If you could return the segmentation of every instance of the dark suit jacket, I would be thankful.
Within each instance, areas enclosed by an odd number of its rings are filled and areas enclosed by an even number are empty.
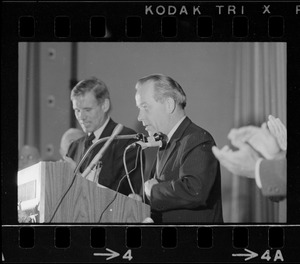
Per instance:
[[[160,182],[152,187],[150,201],[153,219],[158,223],[162,220],[162,223],[223,223],[221,193],[221,183],[220,166],[218,161],[213,154],[211,149],[215,143],[212,137],[208,132],[194,124],[187,116],[175,132],[169,142],[160,162],[157,179]],[[155,165],[149,178],[155,177]]]
[[[129,140],[114,140],[108,148],[101,159],[102,163],[102,168],[99,175],[99,184],[103,185],[113,190],[116,190],[121,179],[126,174],[125,171],[123,161],[123,154],[126,147],[135,141],[131,139]],[[134,148],[127,151],[126,156],[126,161],[128,172],[129,172],[135,167],[137,158],[137,168],[129,174],[130,176],[131,182],[136,193],[140,193],[142,183],[141,176],[141,171],[140,160],[137,148]],[[84,154],[84,143],[87,137],[87,135],[73,142],[70,146],[67,156],[73,159],[78,164]],[[80,170],[82,173],[105,143],[104,142],[97,145],[91,152],[87,159],[88,163],[84,163]],[[100,138],[109,137],[112,133],[117,124],[111,119],[101,134]],[[127,195],[132,193],[126,176],[121,183],[118,192]],[[120,134],[121,135],[136,134],[135,131],[124,126]]]
[[[286,163],[286,159],[283,159],[279,160],[263,160],[260,165],[260,177],[262,185],[262,191],[263,195],[269,197],[271,200],[276,202],[282,200],[286,197],[286,191],[287,187],[286,180],[287,171]]]

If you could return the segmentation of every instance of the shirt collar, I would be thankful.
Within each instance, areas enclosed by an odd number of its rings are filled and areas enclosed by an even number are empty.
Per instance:
[[[93,143],[100,138],[100,137],[108,123],[110,119],[110,117],[108,117],[104,124],[98,129],[93,132],[95,136],[95,139],[92,141]]]
[[[167,143],[168,143],[175,132],[180,125],[184,120],[186,117],[187,116],[183,116],[175,125],[168,134],[167,136],[168,140],[167,138]]]

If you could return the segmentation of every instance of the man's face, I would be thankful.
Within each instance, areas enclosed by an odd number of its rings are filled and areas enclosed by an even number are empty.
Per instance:
[[[137,91],[135,96],[136,104],[139,110],[138,120],[142,122],[145,128],[149,132],[149,136],[153,136],[153,134],[157,132],[161,132],[166,134],[170,131],[167,131],[168,117],[165,103],[155,101],[154,96],[154,87],[153,82],[149,81],[141,85],[137,86]]]
[[[105,123],[106,119],[106,111],[108,111],[104,108],[104,104],[99,104],[94,95],[93,92],[88,92],[84,94],[84,95],[76,97],[72,100],[73,107],[75,114],[76,118],[78,121],[84,132],[89,133],[93,132],[99,128]]]

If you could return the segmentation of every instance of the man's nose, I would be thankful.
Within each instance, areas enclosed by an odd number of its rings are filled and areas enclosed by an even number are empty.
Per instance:
[[[143,116],[141,111],[139,111],[138,118],[137,117],[138,121],[141,121],[142,122],[144,118],[144,116]]]

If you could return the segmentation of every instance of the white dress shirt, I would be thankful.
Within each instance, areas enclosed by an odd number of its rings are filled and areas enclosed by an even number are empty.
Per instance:
[[[108,117],[104,124],[98,129],[93,132],[95,136],[95,139],[93,139],[92,143],[95,143],[99,138],[103,132],[108,123],[110,119],[110,117]],[[90,132],[89,136],[91,134]]]
[[[182,122],[183,122],[186,117],[187,116],[183,116],[175,125],[168,134],[167,137],[167,143],[168,143],[175,132]]]

